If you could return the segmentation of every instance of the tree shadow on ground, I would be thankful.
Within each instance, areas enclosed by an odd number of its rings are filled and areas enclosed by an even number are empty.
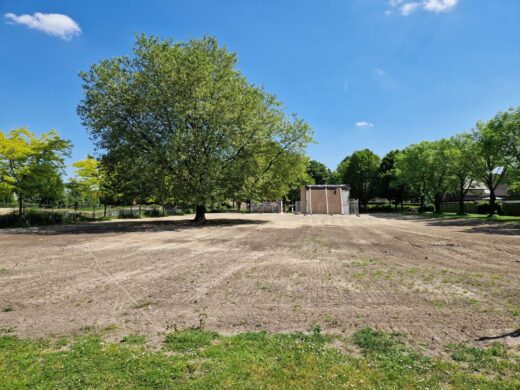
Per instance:
[[[378,218],[401,220],[423,222],[430,226],[447,227],[458,227],[463,228],[462,232],[473,233],[478,233],[502,235],[520,235],[520,223],[514,222],[489,221],[476,219],[462,218],[446,218],[440,217],[402,214],[380,213],[371,213],[370,216]]]
[[[520,337],[520,329],[515,330],[515,331],[496,336],[484,336],[477,339],[475,340],[478,341],[484,341],[495,340],[509,337],[513,338],[517,338]]]
[[[172,220],[127,220],[79,223],[77,224],[55,225],[23,228],[1,229],[0,234],[54,235],[77,234],[93,234],[116,233],[147,232],[154,232],[177,231],[191,229],[200,229],[208,227],[225,227],[241,225],[257,225],[267,223],[267,221],[247,219],[228,218],[216,219],[208,219],[205,224],[201,224],[193,223],[191,217],[190,219]]]

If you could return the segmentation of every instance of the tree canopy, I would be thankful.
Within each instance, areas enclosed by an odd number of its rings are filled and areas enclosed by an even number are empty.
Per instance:
[[[314,160],[310,160],[307,169],[307,174],[314,180],[314,184],[329,184],[331,177],[331,172],[329,168],[324,164],[318,161]]]
[[[82,73],[84,97],[78,107],[78,113],[104,156],[116,155],[124,159],[128,156],[137,156],[151,166],[160,167],[163,174],[169,176],[174,201],[197,206],[196,221],[203,221],[206,204],[239,197],[259,198],[280,196],[305,173],[304,149],[312,139],[310,127],[296,116],[287,116],[281,103],[274,97],[255,85],[250,84],[236,68],[237,56],[219,45],[214,38],[176,42],[140,35],[136,40],[133,55],[104,60]]]
[[[74,194],[77,201],[83,204],[96,205],[99,203],[101,195],[101,190],[102,170],[101,172],[99,161],[91,156],[87,156],[84,160],[76,161],[72,165],[75,169],[75,178],[71,179],[69,183],[69,188]]]
[[[64,166],[64,157],[68,155],[71,145],[69,141],[61,139],[54,129],[46,133],[42,133],[39,137],[25,128],[17,128],[6,134],[0,131],[0,185],[4,192],[10,192],[16,196],[19,207],[19,217],[23,219],[23,204],[26,199],[38,200],[55,198],[61,195],[63,188],[61,177],[61,171]]]
[[[490,122],[478,122],[476,126],[471,132],[472,146],[472,159],[471,170],[474,177],[486,185],[490,193],[489,197],[490,203],[490,216],[496,212],[496,196],[495,192],[498,185],[504,182],[505,176],[510,166],[510,157],[507,151],[503,146],[503,139],[501,133],[496,130],[496,123],[492,121]]]
[[[352,197],[359,199],[361,205],[366,206],[369,200],[376,195],[378,183],[378,172],[381,158],[367,148],[363,150],[354,152],[351,156],[343,160],[340,166],[344,171],[340,173],[343,183],[351,185]]]

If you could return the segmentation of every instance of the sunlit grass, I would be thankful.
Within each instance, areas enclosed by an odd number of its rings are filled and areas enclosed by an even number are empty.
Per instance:
[[[355,333],[352,338],[324,335],[317,331],[310,335],[296,334],[245,333],[228,337],[201,330],[190,330],[173,333],[167,336],[162,351],[152,350],[143,344],[144,338],[133,336],[126,338],[119,344],[105,342],[99,337],[91,336],[53,342],[46,340],[23,340],[8,336],[0,337],[0,387],[4,389],[29,388],[167,388],[194,389],[225,388],[277,388],[281,389],[348,388],[364,389],[373,388],[452,388],[511,389],[520,387],[520,359],[502,346],[494,345],[486,349],[451,344],[448,351],[453,358],[443,360],[426,356],[405,346],[398,335],[391,335],[369,329],[363,329]]]

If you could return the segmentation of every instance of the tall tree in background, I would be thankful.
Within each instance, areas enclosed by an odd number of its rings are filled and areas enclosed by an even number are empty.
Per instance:
[[[380,162],[380,157],[368,149],[355,152],[342,162],[341,166],[343,183],[351,185],[351,193],[353,198],[358,198],[362,206],[366,207],[369,200],[377,194],[378,178],[378,173]]]
[[[315,160],[311,160],[307,168],[307,174],[314,180],[314,184],[328,184],[331,176],[331,172],[329,168],[324,164],[320,162]]]
[[[420,143],[408,146],[399,157],[396,166],[398,174],[402,182],[406,183],[418,193],[421,199],[421,208],[424,208],[424,203],[425,197],[434,204],[435,212],[440,214],[441,204],[444,199],[445,195],[449,192],[453,185],[452,169],[449,156],[449,141],[445,139],[435,141],[424,141]]]
[[[472,174],[473,156],[473,151],[474,149],[473,142],[469,134],[462,133],[452,137],[449,140],[449,161],[451,165],[451,169],[455,182],[454,188],[457,195],[459,205],[458,215],[465,215],[465,197],[472,184],[474,181],[474,175]]]
[[[489,126],[496,132],[502,143],[502,147],[505,149],[506,155],[510,158],[510,163],[516,167],[520,167],[520,107],[513,109],[512,107],[509,111],[499,113],[490,121]]]
[[[490,216],[494,215],[496,211],[496,189],[504,180],[509,167],[510,160],[507,151],[503,146],[503,141],[501,133],[495,130],[495,123],[491,122],[486,123],[482,122],[478,122],[474,130],[472,131],[471,136],[473,142],[472,155],[472,164],[471,166],[473,175],[485,185],[489,191],[489,200]]]
[[[83,202],[93,206],[95,206],[99,204],[101,196],[101,183],[102,177],[99,161],[91,156],[87,156],[84,160],[76,161],[72,165],[75,169],[75,178],[71,180],[74,186],[80,194]]]
[[[393,150],[386,154],[381,161],[379,168],[379,180],[378,195],[385,198],[394,203],[396,210],[398,205],[403,203],[405,194],[405,184],[399,181],[398,178],[395,165],[400,153],[400,150]]]
[[[6,190],[14,194],[17,198],[19,210],[19,218],[23,220],[23,207],[25,199],[46,198],[55,198],[57,192],[61,193],[63,189],[61,174],[64,167],[64,157],[68,155],[71,147],[70,142],[60,138],[55,130],[43,133],[39,137],[25,128],[19,128],[11,131],[6,135],[0,131],[0,185]]]
[[[341,161],[333,172],[331,172],[330,178],[331,184],[348,184],[343,182],[344,176],[344,174],[346,170],[350,156],[347,156]]]
[[[505,179],[509,187],[508,191],[509,195],[518,196],[520,195],[520,107],[512,108],[505,112],[500,112],[490,121],[490,125],[497,134],[501,140],[503,149],[506,153],[506,158],[508,162],[509,166],[507,177]]]
[[[236,56],[218,45],[216,39],[210,38],[176,43],[142,35],[137,38],[133,56],[103,60],[82,74],[84,98],[78,107],[78,113],[89,130],[99,148],[109,155],[114,153],[121,156],[137,155],[153,166],[159,164],[170,178],[176,200],[196,206],[196,223],[205,221],[206,205],[230,198],[248,186],[253,179],[260,184],[273,177],[273,170],[294,161],[294,155],[302,155],[311,138],[311,130],[306,123],[295,117],[287,118],[281,103],[262,89],[248,83],[236,68]],[[283,172],[278,172],[282,179],[276,182],[286,188]]]

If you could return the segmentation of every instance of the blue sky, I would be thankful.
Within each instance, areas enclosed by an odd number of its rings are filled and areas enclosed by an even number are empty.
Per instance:
[[[498,111],[520,105],[520,0],[261,0],[204,0],[90,1],[0,0],[0,129],[7,131],[15,127],[28,126],[32,131],[39,132],[54,128],[74,143],[71,161],[83,158],[93,151],[92,145],[74,110],[81,97],[81,84],[77,73],[103,58],[129,54],[133,43],[133,33],[140,32],[181,40],[212,35],[230,50],[238,53],[240,69],[250,81],[263,86],[284,102],[289,112],[295,112],[313,127],[317,144],[309,146],[308,154],[333,169],[347,154],[366,147],[381,155],[414,142],[448,136],[471,128],[477,120],[489,118]]]

